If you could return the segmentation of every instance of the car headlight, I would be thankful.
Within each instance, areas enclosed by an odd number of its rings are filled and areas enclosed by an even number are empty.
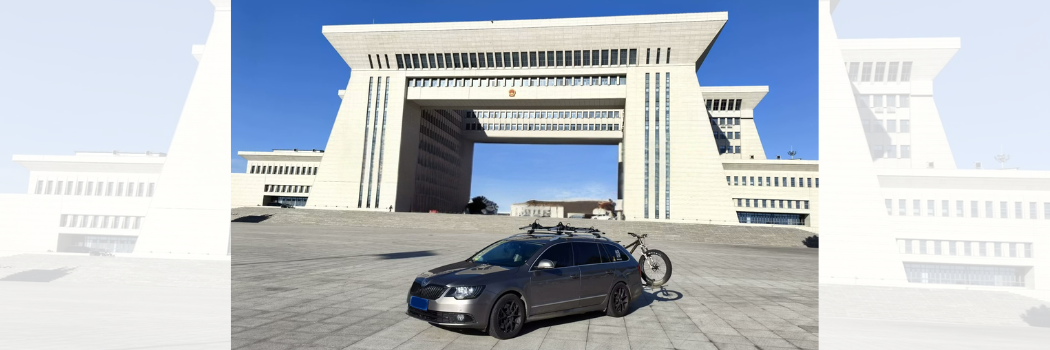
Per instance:
[[[446,296],[454,297],[459,300],[466,299],[472,299],[478,297],[481,293],[485,286],[460,286],[458,287],[451,287],[449,291]]]

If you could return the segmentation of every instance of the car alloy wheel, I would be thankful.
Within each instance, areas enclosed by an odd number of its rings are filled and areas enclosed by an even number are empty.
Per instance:
[[[625,285],[621,284],[617,284],[613,289],[610,294],[606,312],[608,316],[617,317],[622,317],[626,315],[629,309],[630,303],[630,296],[629,291]]]
[[[522,301],[515,295],[511,294],[507,294],[500,298],[497,302],[490,317],[489,331],[490,335],[499,339],[507,339],[515,337],[520,331],[524,322],[524,313]]]

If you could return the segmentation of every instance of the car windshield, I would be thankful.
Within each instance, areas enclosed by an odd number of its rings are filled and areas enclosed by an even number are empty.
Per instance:
[[[518,241],[505,240],[496,242],[477,253],[467,261],[509,267],[518,267],[522,265],[538,251],[544,244],[544,242],[530,241]]]

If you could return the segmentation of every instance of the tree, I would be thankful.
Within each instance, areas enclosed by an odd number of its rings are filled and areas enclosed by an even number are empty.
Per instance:
[[[494,202],[490,200],[483,196],[475,196],[465,207],[465,212],[469,214],[481,214],[492,215],[498,213],[498,205]]]

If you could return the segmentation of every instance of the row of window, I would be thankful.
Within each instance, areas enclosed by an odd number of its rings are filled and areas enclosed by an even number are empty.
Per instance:
[[[763,224],[786,225],[805,225],[805,214],[768,213],[746,212],[737,212],[739,223],[752,224]]]
[[[626,76],[568,76],[566,77],[504,77],[458,78],[409,78],[408,87],[527,87],[550,86],[613,86],[626,85]]]
[[[483,119],[581,119],[595,119],[620,118],[620,110],[614,110],[612,111],[473,111],[466,115],[466,118]]]
[[[850,62],[846,63],[848,70],[848,75],[851,82],[894,82],[898,81],[898,69],[899,71],[899,82],[906,82],[910,81],[912,62],[907,61],[903,62]]]
[[[252,165],[249,170],[249,174],[269,174],[292,175],[316,175],[317,173],[318,167],[291,166],[271,165]]]
[[[561,268],[594,264],[627,261],[629,260],[628,253],[621,248],[611,244],[584,242],[569,242],[552,245],[536,260],[537,265],[540,260],[548,260],[554,263],[554,268]],[[495,244],[511,244],[513,243],[502,241]],[[542,245],[534,245],[533,249],[538,249]],[[521,247],[524,249],[530,249],[526,247]]]
[[[764,200],[742,199],[738,198],[736,201],[736,206],[744,208],[766,208],[789,209],[806,209],[810,208],[810,201],[798,200]]]
[[[730,125],[740,125],[740,118],[736,117],[718,117],[716,118],[710,118],[712,125],[716,124],[721,126]]]
[[[910,145],[873,145],[871,149],[872,157],[876,159],[884,158],[894,159],[898,158],[903,159],[907,159],[911,158],[911,149]]]
[[[950,264],[911,263],[905,261],[904,266],[908,282],[913,283],[922,283],[968,285],[997,286],[1026,287],[1025,281],[1026,267],[1004,266],[993,266]]]
[[[737,145],[738,146],[726,145],[719,145],[719,154],[740,154],[741,152],[741,146]]]
[[[885,199],[887,215],[908,216],[948,217],[952,216],[956,217],[1018,219],[1039,219],[1039,206],[1037,202],[1030,202],[1026,203],[1019,201],[1012,202],[1004,201],[982,201],[971,201],[955,200],[954,202],[947,200],[926,200],[912,199],[909,207],[909,200],[905,199]],[[1050,202],[1043,202],[1043,219],[1050,219]],[[895,202],[897,211],[893,210]]]
[[[311,186],[301,185],[264,185],[264,192],[271,193],[309,193]]]
[[[33,194],[58,195],[97,196],[152,197],[154,190],[154,183],[137,182],[87,181],[72,181],[38,180]]]
[[[716,131],[718,132],[714,132],[714,137],[717,139],[729,139],[727,140],[736,139],[741,139],[741,133],[739,132],[726,132]]]
[[[1003,242],[963,241],[904,239],[898,239],[897,242],[900,253],[907,254],[940,255],[963,256],[998,257],[1033,258],[1032,243]]]
[[[489,123],[467,123],[465,126],[466,130],[477,131],[483,131],[487,130],[496,131],[620,131],[620,124],[539,124]]]
[[[873,108],[876,113],[882,113],[884,106],[887,113],[895,113],[897,108],[910,108],[910,95],[902,94],[895,95],[891,94],[887,95],[881,95],[861,94],[856,96],[859,103],[869,108]]]
[[[771,177],[767,176],[763,178],[762,176],[727,176],[727,185],[738,186],[760,186],[783,187],[800,187],[819,188],[819,178]]]
[[[863,127],[866,132],[875,132],[898,133],[910,133],[910,120],[905,119],[899,120],[894,119],[880,120],[875,120],[863,119],[862,122]]]
[[[737,111],[741,109],[742,99],[706,99],[706,107],[708,111]]]
[[[59,227],[82,228],[98,228],[121,229],[139,229],[144,218],[140,216],[117,216],[95,215],[62,214],[60,217]]]
[[[603,50],[575,50],[510,52],[430,53],[395,54],[397,69],[447,69],[545,67],[612,66],[637,65],[637,49],[605,49]],[[382,63],[386,62],[386,68],[391,68],[388,55],[383,54],[383,60],[379,60],[379,55],[375,55],[375,60],[379,65],[379,69],[383,69]],[[370,68],[375,69],[372,55],[369,55]],[[659,49],[656,63],[659,63]],[[647,54],[647,65],[650,60]],[[668,49],[668,63],[670,48]]]

